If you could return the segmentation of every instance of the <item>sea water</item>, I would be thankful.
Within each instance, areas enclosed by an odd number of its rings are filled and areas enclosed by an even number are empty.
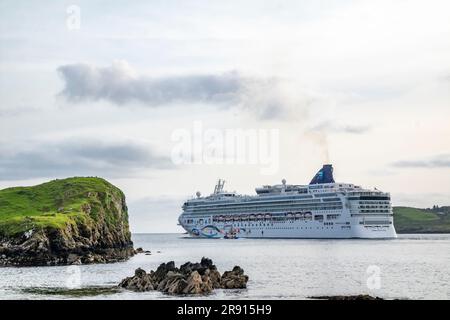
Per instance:
[[[154,291],[141,293],[114,289],[123,278],[133,275],[136,268],[141,267],[147,271],[154,270],[162,263],[173,260],[178,266],[186,261],[197,262],[204,256],[212,259],[221,273],[237,265],[241,266],[249,277],[247,289],[235,290],[217,290],[201,299],[306,299],[310,296],[368,294],[389,299],[450,299],[450,235],[400,235],[398,239],[386,240],[360,240],[356,239],[342,240],[286,239],[196,239],[183,234],[133,234],[134,246],[150,250],[151,254],[138,254],[125,262],[108,264],[50,267],[0,268],[0,299],[177,299],[177,297]],[[195,299],[199,297],[182,297]]]

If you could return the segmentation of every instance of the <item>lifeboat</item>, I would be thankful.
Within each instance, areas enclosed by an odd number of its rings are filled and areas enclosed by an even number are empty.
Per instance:
[[[265,214],[265,218],[267,219],[271,219],[272,215],[268,213],[269,214]]]
[[[240,216],[237,215],[233,217],[233,221],[240,221],[241,220]]]
[[[221,214],[218,218],[218,221],[223,221],[224,219],[224,218]]]
[[[234,219],[230,216],[226,216],[225,221],[231,221]]]
[[[255,220],[255,218],[256,218],[254,214],[250,214],[249,217],[250,220]]]

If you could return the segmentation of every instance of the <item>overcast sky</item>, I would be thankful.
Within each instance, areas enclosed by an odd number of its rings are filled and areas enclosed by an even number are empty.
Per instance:
[[[429,206],[450,205],[450,2],[433,0],[345,1],[79,1],[1,1],[0,8],[0,188],[40,183],[54,178],[89,175],[105,177],[127,194],[132,231],[137,232],[179,232],[176,222],[182,202],[198,190],[210,194],[218,177],[227,180],[226,189],[252,194],[257,185],[278,183],[285,177],[289,183],[306,184],[325,162],[333,163],[337,180],[392,192],[393,205]],[[267,172],[262,161],[238,163],[178,163],[172,159],[180,133],[193,133],[200,127],[204,130],[215,130],[220,133],[239,130],[270,133],[276,132],[277,142],[268,161],[277,165]]]

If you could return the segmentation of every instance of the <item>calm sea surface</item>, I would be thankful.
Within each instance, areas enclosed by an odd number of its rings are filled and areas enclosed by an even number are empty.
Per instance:
[[[175,299],[175,297],[156,292],[137,293],[120,290],[112,292],[108,289],[118,284],[124,277],[132,275],[137,267],[141,267],[148,271],[157,267],[160,263],[174,260],[177,266],[187,261],[197,262],[204,256],[211,258],[221,272],[229,270],[235,265],[240,265],[250,277],[247,290],[218,290],[202,299],[301,299],[316,295],[353,294],[367,293],[385,298],[443,299],[450,299],[450,235],[400,235],[399,239],[391,240],[329,240],[239,239],[235,240],[213,239],[193,239],[181,234],[134,234],[133,239],[136,246],[152,251],[151,255],[140,254],[123,263],[61,267],[0,268],[0,299]],[[97,288],[105,288],[103,292]]]

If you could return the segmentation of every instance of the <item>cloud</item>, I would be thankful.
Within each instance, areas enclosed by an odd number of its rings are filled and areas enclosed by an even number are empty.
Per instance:
[[[58,70],[65,82],[65,86],[61,94],[70,101],[77,102],[88,100],[94,101],[104,99],[116,104],[121,105],[131,102],[140,102],[148,106],[155,106],[177,102],[209,102],[218,103],[232,101],[242,86],[242,78],[235,72],[226,73],[217,75],[194,75],[163,77],[155,78],[139,75],[124,61],[116,61],[109,67],[97,67],[87,64],[76,64],[60,66]]]
[[[112,177],[119,178],[133,176],[140,173],[142,169],[152,168],[157,169],[165,169],[174,167],[170,158],[157,155],[148,147],[131,143],[115,143],[92,140],[66,140],[58,142],[34,144],[30,147],[25,147],[17,152],[2,152],[0,159],[0,180],[14,180],[44,177],[58,177],[87,175]]]
[[[132,69],[126,61],[116,61],[109,67],[99,67],[88,64],[73,64],[61,66],[57,69],[64,82],[64,89],[58,94],[70,102],[75,103],[104,100],[117,105],[122,106],[132,103],[138,103],[147,107],[158,107],[176,104],[203,103],[223,107],[238,107],[252,112],[262,119],[289,118],[288,114],[292,111],[298,111],[304,107],[309,107],[314,100],[313,96],[302,91],[296,86],[296,94],[292,95],[286,91],[280,79],[270,78],[245,77],[235,71],[216,74],[193,74],[176,76],[154,77],[139,74]]]
[[[311,128],[310,131],[315,132],[339,133],[356,134],[362,134],[367,132],[370,131],[371,127],[367,125],[344,125],[336,123],[329,121],[325,121]]]
[[[422,160],[408,160],[398,161],[393,163],[392,166],[400,168],[450,168],[450,154],[442,154],[428,159]]]

